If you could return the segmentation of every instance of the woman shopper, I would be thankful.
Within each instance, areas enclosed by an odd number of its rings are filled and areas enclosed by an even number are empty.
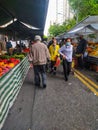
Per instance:
[[[57,43],[56,37],[55,39],[54,37],[52,45],[49,47],[49,51],[51,56],[51,69],[50,73],[54,73],[52,74],[56,75],[56,71],[57,67],[55,66],[57,58],[57,56],[58,58],[60,54],[59,53],[59,49],[60,49],[58,44]]]
[[[71,71],[72,58],[73,52],[73,46],[71,44],[71,39],[69,38],[68,37],[65,41],[65,45],[64,45],[60,48],[59,52],[62,57],[63,61],[63,65],[64,73],[65,81],[68,81],[68,77]]]

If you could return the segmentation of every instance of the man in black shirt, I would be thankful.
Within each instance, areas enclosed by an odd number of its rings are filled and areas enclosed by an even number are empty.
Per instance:
[[[79,43],[76,50],[76,54],[77,54],[81,55],[78,57],[78,65],[82,70],[84,66],[83,60],[83,57],[86,50],[87,45],[87,41],[84,39],[82,35],[79,37]]]

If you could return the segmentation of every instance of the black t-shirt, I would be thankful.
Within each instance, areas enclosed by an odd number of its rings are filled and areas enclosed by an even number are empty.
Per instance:
[[[78,54],[82,53],[83,55],[85,51],[87,46],[87,41],[85,39],[81,39],[77,47],[76,52]]]
[[[7,42],[6,45],[7,50],[8,49],[13,47],[12,46],[11,42]]]

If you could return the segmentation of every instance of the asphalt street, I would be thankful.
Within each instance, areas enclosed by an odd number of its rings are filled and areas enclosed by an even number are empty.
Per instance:
[[[24,83],[16,100],[13,106],[10,111],[7,119],[2,130],[98,130],[98,97],[93,94],[81,81],[72,74],[71,74],[68,82],[65,82],[63,76],[62,69],[61,67],[58,71],[56,76],[55,76],[48,74],[47,77],[47,88],[45,89],[39,88],[35,88],[33,80],[33,71],[34,70],[30,69]]]

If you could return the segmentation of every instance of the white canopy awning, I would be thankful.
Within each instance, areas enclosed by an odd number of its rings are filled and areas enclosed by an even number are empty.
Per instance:
[[[89,34],[98,33],[98,16],[89,16],[83,20],[79,23],[73,28],[68,32],[69,35],[76,34],[88,35]]]
[[[68,34],[75,33],[85,28],[83,27],[79,27],[81,28],[77,28],[73,30],[68,32]]]

